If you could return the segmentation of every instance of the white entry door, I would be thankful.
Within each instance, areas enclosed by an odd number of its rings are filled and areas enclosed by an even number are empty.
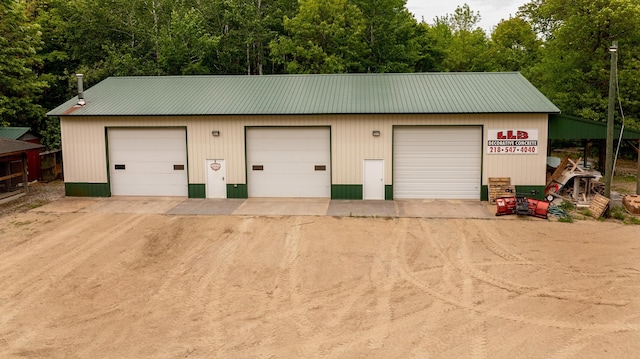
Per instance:
[[[378,159],[364,159],[363,194],[363,199],[368,200],[385,200],[384,168],[384,160]]]
[[[226,169],[224,160],[219,159],[215,160],[206,160],[207,181],[206,186],[206,198],[227,198],[226,185]]]

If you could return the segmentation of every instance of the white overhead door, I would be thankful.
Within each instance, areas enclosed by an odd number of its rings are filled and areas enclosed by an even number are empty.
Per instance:
[[[482,146],[482,128],[477,126],[403,126],[394,128],[394,151],[393,186],[394,198],[401,199],[480,199]]]
[[[166,196],[188,196],[187,162],[186,149],[186,129],[150,128],[129,129],[113,128],[108,130],[109,166],[111,189],[111,195]]]
[[[246,136],[247,149],[248,193],[249,197],[320,197],[329,198],[331,194],[330,141],[330,129],[322,127],[304,128],[248,128]]]

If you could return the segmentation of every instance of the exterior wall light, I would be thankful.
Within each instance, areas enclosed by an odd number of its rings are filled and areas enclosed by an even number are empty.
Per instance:
[[[372,130],[372,135],[375,137],[379,137],[381,134],[382,133],[378,130],[374,130],[373,132]]]
[[[218,136],[220,135],[220,131],[214,130],[216,131],[212,131],[212,135],[217,137]]]

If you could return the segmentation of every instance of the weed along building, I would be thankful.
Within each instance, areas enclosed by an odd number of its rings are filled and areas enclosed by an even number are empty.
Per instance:
[[[47,114],[60,117],[66,191],[67,196],[181,196],[193,198],[320,197],[335,199],[487,199],[488,177],[508,177],[521,190],[545,187],[548,115],[560,111],[519,73],[416,73],[396,74],[134,77],[107,78]]]

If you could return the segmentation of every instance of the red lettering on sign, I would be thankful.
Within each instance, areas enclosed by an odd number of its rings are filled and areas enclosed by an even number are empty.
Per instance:
[[[508,130],[510,131],[506,131],[506,135],[503,131],[499,131],[497,134],[497,139],[529,139],[528,132],[524,131],[515,131],[516,133],[515,135],[513,130]]]

